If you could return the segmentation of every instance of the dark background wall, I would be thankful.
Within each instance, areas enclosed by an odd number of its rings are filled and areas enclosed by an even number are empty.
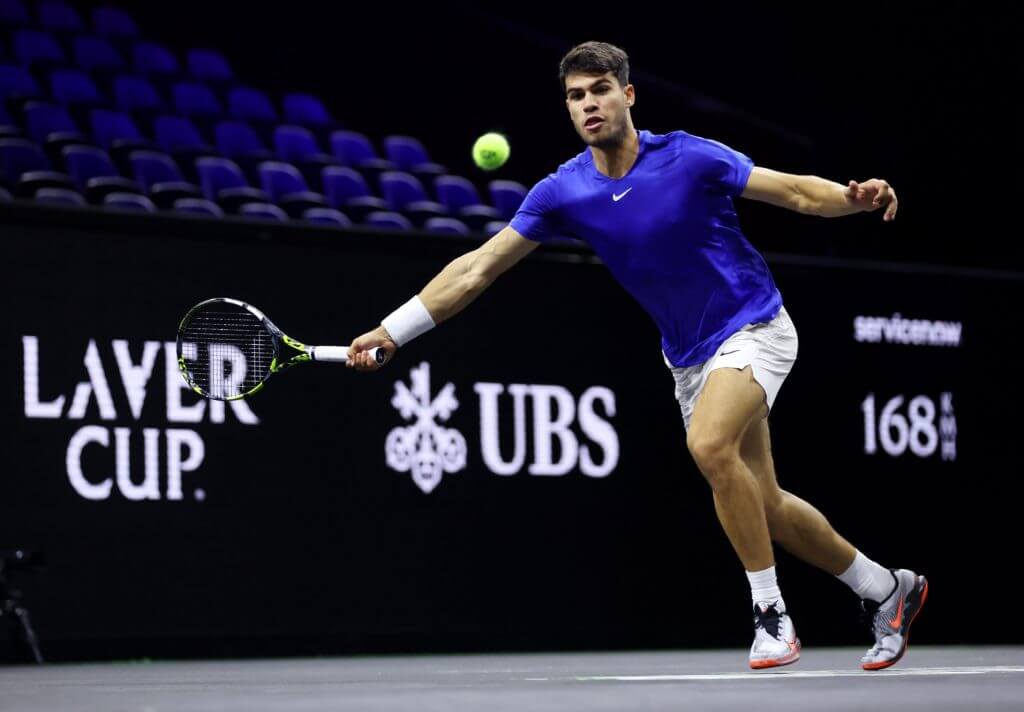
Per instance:
[[[334,231],[25,210],[10,218],[3,240],[23,265],[1,285],[9,311],[0,346],[6,364],[0,420],[8,466],[0,484],[0,543],[45,551],[47,569],[18,575],[47,652],[53,659],[405,651],[744,646],[749,643],[748,592],[744,575],[714,517],[709,490],[685,451],[683,430],[653,325],[597,264],[546,248],[511,272],[464,315],[411,345],[385,371],[366,377],[325,365],[304,367],[272,379],[265,391],[219,415],[186,389],[165,349],[183,312],[198,299],[225,293],[250,300],[300,340],[345,343],[467,245],[424,236],[342,235]],[[1004,569],[1003,546],[1021,495],[1011,428],[1021,392],[1017,379],[989,383],[993,353],[1006,345],[1002,319],[988,304],[1021,309],[1021,281],[945,273],[886,272],[778,259],[772,267],[801,337],[801,356],[770,417],[782,485],[816,503],[854,544],[886,565],[912,567],[929,575],[934,595],[914,637],[919,643],[1010,642],[1020,638],[1014,626],[963,626],[961,602],[975,594],[979,574]],[[391,400],[422,363],[429,363],[431,399],[451,382],[458,406],[435,422],[465,438],[465,464],[428,488],[388,464],[385,444],[393,429],[410,425]],[[837,580],[779,553],[780,579],[806,645],[863,643],[855,598]],[[909,345],[880,331],[877,342],[857,340],[857,317],[894,317],[960,323],[958,346]],[[571,455],[562,475],[532,474],[547,439],[555,463],[571,443],[537,433],[536,401],[546,398],[594,467]],[[484,455],[486,439],[497,438],[505,462],[523,445],[523,462],[500,475]],[[486,422],[482,382],[501,389],[494,427]],[[518,435],[512,393],[514,383],[530,387]],[[125,482],[153,488],[135,500]]]

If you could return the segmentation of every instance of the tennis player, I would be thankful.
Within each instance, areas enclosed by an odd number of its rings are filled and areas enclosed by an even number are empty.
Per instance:
[[[811,215],[834,217],[879,210],[885,222],[896,218],[897,194],[885,180],[875,179],[843,185],[813,176],[797,176],[754,165],[749,157],[717,142],[678,131],[663,135],[635,130],[630,111],[636,100],[625,51],[606,43],[588,42],[571,49],[561,61],[559,71],[570,119],[587,148],[534,186],[508,226],[478,248],[453,260],[417,295],[381,321],[381,325],[351,342],[349,366],[365,372],[379,367],[365,351],[382,346],[390,358],[398,348],[461,311],[502,274],[544,242],[560,234],[587,241],[615,277],[649,313],[661,331],[663,356],[675,379],[675,391],[687,433],[687,447],[710,486],[718,519],[748,575],[753,599],[754,640],[748,657],[751,668],[768,668],[798,661],[801,647],[776,578],[773,541],[801,559],[839,578],[858,595],[871,618],[875,642],[861,660],[862,668],[875,671],[896,663],[906,651],[909,629],[927,596],[927,579],[907,569],[887,569],[851,546],[812,505],[778,486],[773,464],[767,415],[797,356],[798,336],[766,263],[742,233],[733,202],[737,196]]]

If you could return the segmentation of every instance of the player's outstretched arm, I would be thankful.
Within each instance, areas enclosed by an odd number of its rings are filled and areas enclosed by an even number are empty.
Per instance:
[[[505,227],[480,247],[453,260],[415,297],[383,320],[380,326],[356,338],[350,346],[348,366],[361,371],[374,371],[380,366],[365,352],[374,347],[384,347],[389,361],[398,348],[425,331],[457,314],[478,296],[503,273],[535,249],[539,243],[525,238],[511,227]]]
[[[800,176],[780,172],[761,167],[754,167],[741,197],[747,198],[787,208],[801,213],[826,217],[836,217],[884,208],[883,220],[887,222],[895,218],[898,204],[895,191],[885,180],[871,179],[863,182],[851,181],[846,186],[815,176]]]

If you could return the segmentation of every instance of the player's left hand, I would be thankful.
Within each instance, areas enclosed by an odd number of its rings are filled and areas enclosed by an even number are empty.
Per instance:
[[[863,210],[869,212],[885,207],[883,220],[888,222],[894,219],[897,211],[898,203],[895,191],[884,179],[871,179],[863,182],[850,181],[845,194],[848,201]]]

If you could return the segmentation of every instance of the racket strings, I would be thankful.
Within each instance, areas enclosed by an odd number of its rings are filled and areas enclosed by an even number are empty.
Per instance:
[[[215,398],[230,398],[242,395],[257,387],[268,376],[275,353],[274,338],[257,316],[241,308],[232,312],[219,305],[215,308],[202,310],[192,314],[181,330],[186,365],[193,384],[206,394]]]

